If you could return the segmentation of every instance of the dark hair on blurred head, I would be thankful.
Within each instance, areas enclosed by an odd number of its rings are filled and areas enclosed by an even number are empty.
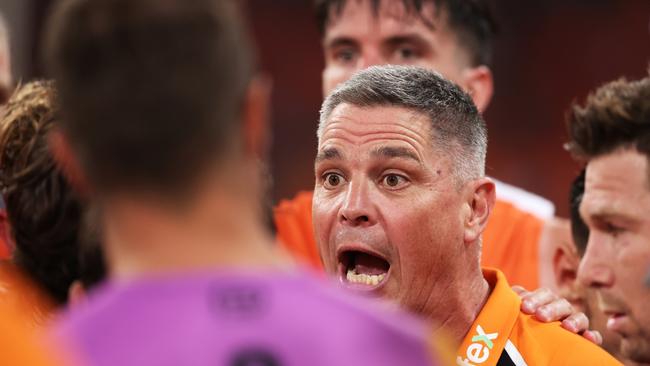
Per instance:
[[[47,134],[55,126],[56,94],[52,81],[36,81],[19,87],[6,105],[6,113],[2,120],[0,136],[0,184],[9,222],[16,247],[13,256],[13,261],[39,284],[59,303],[66,303],[69,285],[78,277],[78,239],[82,210],[81,206],[64,177],[55,164],[48,148]]]
[[[121,190],[140,190],[178,197],[187,192],[190,184],[201,174],[204,167],[227,154],[237,142],[238,122],[245,92],[252,77],[253,59],[252,50],[242,26],[233,0],[67,0],[60,4],[49,26],[46,56],[59,83],[64,116],[62,126],[93,189],[99,194]]]
[[[493,45],[493,39],[498,31],[498,27],[487,0],[401,0],[405,8],[409,12],[421,15],[423,4],[430,2],[434,4],[436,8],[444,11],[438,14],[444,14],[446,22],[450,28],[458,37],[461,46],[469,53],[473,66],[484,65],[490,65],[492,61]],[[332,17],[340,15],[348,0],[314,0],[316,18],[320,30],[324,35],[327,26]],[[367,0],[373,11],[377,15],[382,0]]]
[[[589,236],[589,230],[587,226],[580,215],[579,210],[585,188],[585,170],[583,169],[579,175],[573,181],[570,189],[569,202],[572,237],[578,253],[582,257],[585,252]]]
[[[636,81],[629,81],[622,79],[605,84],[589,95],[584,107],[574,103],[568,116],[568,130],[571,142],[566,147],[578,158],[588,160],[624,148],[634,149],[650,158],[650,76]]]

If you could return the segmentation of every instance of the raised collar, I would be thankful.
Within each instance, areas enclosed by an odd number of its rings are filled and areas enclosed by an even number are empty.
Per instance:
[[[511,332],[518,318],[520,310],[520,298],[510,287],[503,273],[495,269],[483,268],[483,275],[490,287],[491,291],[487,301],[458,349],[456,361],[457,365],[466,366],[478,365],[485,366],[491,366],[496,365],[502,353]]]

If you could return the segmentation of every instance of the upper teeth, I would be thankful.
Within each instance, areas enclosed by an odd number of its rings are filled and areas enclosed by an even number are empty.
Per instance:
[[[357,274],[352,268],[347,271],[346,277],[349,282],[356,283],[364,284],[374,286],[378,285],[384,278],[385,274],[374,275],[362,274]]]

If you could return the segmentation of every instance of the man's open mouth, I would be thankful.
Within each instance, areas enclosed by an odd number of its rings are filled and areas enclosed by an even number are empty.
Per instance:
[[[362,286],[372,288],[376,288],[383,284],[387,278],[390,270],[390,265],[388,261],[379,255],[357,250],[344,250],[339,255],[339,259],[341,275],[343,281],[349,284]]]

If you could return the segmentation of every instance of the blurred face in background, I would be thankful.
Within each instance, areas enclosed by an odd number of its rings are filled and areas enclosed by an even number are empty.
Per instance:
[[[356,72],[374,65],[396,64],[420,66],[436,71],[457,84],[471,95],[479,110],[484,110],[489,103],[492,93],[492,78],[490,70],[485,66],[472,67],[468,53],[460,44],[457,35],[448,27],[445,12],[437,12],[432,1],[423,2],[421,13],[406,10],[402,1],[380,1],[379,12],[375,13],[369,0],[347,0],[340,14],[333,11],[325,28],[323,43],[325,59],[325,68],[322,75],[324,96],[328,95],[341,83],[347,80]]]
[[[650,261],[650,187],[648,177],[648,162],[646,156],[631,149],[624,149],[594,158],[587,165],[585,191],[579,212],[590,229],[588,245],[580,266],[578,276],[583,283],[594,288],[597,294],[599,307],[607,317],[607,328],[621,335],[621,355],[637,362],[650,362],[650,319],[648,312],[650,301],[650,290],[643,285]]]

